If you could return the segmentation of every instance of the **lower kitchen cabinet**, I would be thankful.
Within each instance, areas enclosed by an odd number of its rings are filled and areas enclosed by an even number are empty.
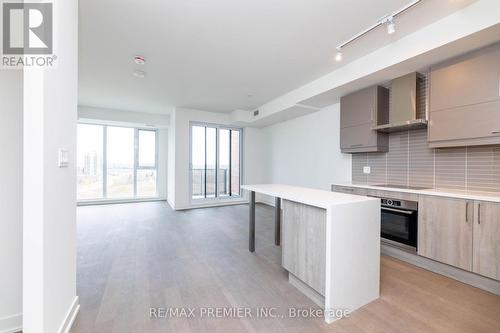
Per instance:
[[[500,280],[500,204],[496,203],[476,201],[474,212],[475,215],[473,231],[473,272],[488,277],[495,279]]]
[[[420,196],[419,201],[418,250],[419,255],[494,279],[500,280],[500,204],[497,203],[427,196]]]
[[[283,210],[283,229],[282,252],[282,266],[293,275],[323,296],[325,295],[326,246],[326,210],[319,208],[287,200],[283,200],[282,206]]]
[[[418,254],[428,258],[471,271],[472,270],[473,224],[473,201],[468,201],[460,199],[426,196],[420,196],[419,201],[418,246]]]

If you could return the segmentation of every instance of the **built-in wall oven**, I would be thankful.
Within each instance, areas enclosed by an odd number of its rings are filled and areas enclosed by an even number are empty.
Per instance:
[[[391,243],[411,248],[416,250],[417,246],[418,220],[418,203],[413,201],[402,200],[385,198],[381,198],[381,237]]]

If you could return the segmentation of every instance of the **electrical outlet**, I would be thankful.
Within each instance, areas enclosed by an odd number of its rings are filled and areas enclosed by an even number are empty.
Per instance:
[[[363,167],[363,173],[366,174],[370,174],[371,172],[371,168],[370,166],[367,166]]]

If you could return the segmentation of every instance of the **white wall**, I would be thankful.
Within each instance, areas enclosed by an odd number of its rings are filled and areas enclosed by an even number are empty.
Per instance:
[[[121,126],[139,127],[152,126],[158,130],[158,197],[163,200],[167,199],[168,176],[167,178],[168,151],[169,143],[168,145],[169,136],[167,128],[170,123],[170,116],[166,115],[146,113],[144,112],[134,112],[101,108],[82,106],[78,106],[78,120],[84,122]]]
[[[266,163],[265,156],[267,143],[264,137],[264,130],[257,128],[251,128],[249,127],[244,129],[244,146],[243,169],[244,173],[243,178],[243,184],[254,184],[263,183],[265,179],[266,169],[265,171]]]
[[[54,12],[55,31],[54,29],[55,53],[58,57],[57,68],[42,70],[24,68],[24,96],[23,211],[23,333],[51,333],[64,331],[71,320],[72,315],[78,308],[78,299],[76,293],[76,151],[78,42],[78,2],[74,0],[57,1]],[[68,149],[69,153],[69,168],[58,168],[58,148]]]
[[[12,331],[11,329],[20,329],[22,324],[22,158],[23,126],[23,72],[18,70],[2,70],[0,76],[0,152],[2,159],[0,166],[0,276],[0,332]]]
[[[181,108],[177,108],[171,116],[171,141],[169,142],[172,147],[169,154],[169,191],[169,202],[172,207],[176,209],[185,209],[194,207],[190,201],[189,189],[190,135],[190,122],[194,121],[225,125],[228,125],[232,123],[231,115],[226,113],[218,113],[196,110]],[[260,182],[262,163],[258,163],[262,160],[260,129],[244,129],[244,162],[243,169],[244,177],[243,182],[251,183]]]
[[[263,128],[263,135],[265,154],[264,161],[265,166],[264,183],[278,183],[329,190],[332,182],[351,181],[351,155],[340,153],[340,104],[335,104],[314,113]]]

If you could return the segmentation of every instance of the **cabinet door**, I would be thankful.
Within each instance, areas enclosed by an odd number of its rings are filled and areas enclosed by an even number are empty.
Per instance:
[[[283,231],[282,254],[282,264],[285,269],[322,295],[325,296],[326,246],[326,210],[311,206],[286,200],[283,200]]]
[[[342,128],[360,125],[363,124],[374,124],[375,114],[377,94],[376,96],[377,88],[376,86],[374,87],[370,87],[357,92],[352,93],[341,98],[341,103],[340,126]]]
[[[342,150],[354,150],[358,148],[377,147],[378,141],[378,132],[371,130],[371,124],[365,124],[361,125],[350,127],[340,129],[340,142]]]
[[[496,203],[482,202],[475,202],[475,219],[473,237],[473,272],[498,280],[500,280],[500,204]]]
[[[473,202],[464,200],[427,196],[420,196],[419,203],[418,242],[418,254],[432,259],[470,271],[472,270],[472,238],[473,216]]]
[[[500,47],[496,46],[478,51],[472,54],[457,58],[433,68],[430,75],[430,112],[434,111],[487,102],[489,101],[500,100]]]
[[[462,146],[466,145],[487,144],[500,144],[500,100],[497,101],[473,105],[433,112],[430,114],[429,137],[429,141],[432,147]]]

